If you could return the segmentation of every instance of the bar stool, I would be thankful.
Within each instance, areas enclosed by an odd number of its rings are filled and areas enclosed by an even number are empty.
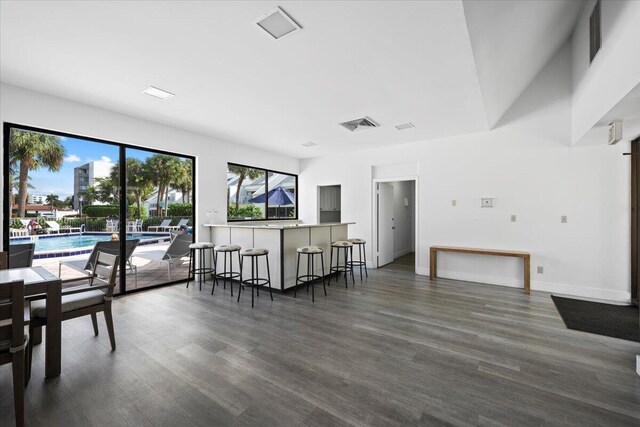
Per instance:
[[[214,244],[209,242],[197,242],[189,245],[189,273],[190,271],[186,286],[188,289],[192,274],[195,281],[197,275],[199,275],[199,290],[202,290],[202,286],[203,280],[206,284],[206,274],[214,274],[214,279],[213,288],[215,288],[215,284],[217,280],[215,276],[214,248]],[[206,267],[205,261],[206,257],[206,250],[210,250],[211,260],[211,267]],[[196,269],[196,260],[197,258],[199,267]]]
[[[270,250],[259,248],[251,248],[243,251],[241,255],[241,272],[240,281],[241,285],[238,291],[238,297],[237,302],[239,302],[242,290],[244,286],[250,286],[252,291],[252,307],[254,307],[254,287],[259,298],[259,287],[262,286],[268,285],[271,299],[273,301],[271,286],[269,264],[268,255]],[[267,278],[260,278],[259,276],[258,261],[260,256],[264,256],[266,260],[267,274]],[[251,264],[251,279],[242,280],[242,275],[244,271],[244,261],[245,257],[249,257]]]
[[[332,272],[337,272],[339,277],[340,273],[345,272],[345,287],[348,288],[348,282],[347,273],[351,273],[353,284],[355,284],[355,281],[352,266],[349,264],[348,259],[349,252],[352,250],[353,245],[351,242],[345,240],[335,241],[331,243],[330,264],[330,274],[328,282],[330,286],[331,276]],[[344,265],[342,266],[339,265],[340,252],[341,249],[344,250]],[[336,266],[334,267],[332,262],[334,249],[336,250]]]
[[[216,272],[215,279],[223,279],[223,288],[226,289],[226,282],[229,278],[231,289],[231,296],[233,296],[233,279],[237,279],[241,280],[241,271],[233,271],[233,252],[237,253],[239,266],[241,267],[242,263],[240,257],[241,246],[237,245],[221,245],[216,247],[215,248],[215,260],[216,270],[218,271],[217,267],[218,261],[218,255],[221,251],[224,255],[224,267],[223,272]],[[229,267],[230,271],[227,271],[227,254],[229,254]]]
[[[368,273],[366,263],[366,250],[365,246],[366,244],[366,240],[358,238],[352,238],[347,240],[353,244],[353,245],[358,247],[359,260],[354,260],[353,253],[353,246],[351,252],[351,260],[349,263],[351,267],[359,267],[360,271],[360,278],[362,282],[362,270],[364,265],[365,276],[368,277]]]
[[[321,278],[325,296],[327,296],[324,277],[325,275],[323,255],[324,251],[323,248],[316,246],[305,246],[303,247],[297,248],[298,257],[297,255],[296,283],[294,289],[294,299],[297,293],[297,288],[299,284],[307,284],[307,293],[309,288],[309,284],[311,284],[312,292],[312,302],[315,302],[315,294],[314,290],[315,288],[314,281]],[[300,259],[300,255],[307,255],[307,275],[299,275]],[[322,270],[322,276],[314,274],[315,271],[314,256],[320,254]]]

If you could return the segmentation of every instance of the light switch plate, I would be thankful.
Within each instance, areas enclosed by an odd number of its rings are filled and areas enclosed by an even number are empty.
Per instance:
[[[539,274],[543,274],[544,270],[544,267],[542,266],[538,266],[537,269],[537,273]]]
[[[561,223],[567,223],[568,221],[567,216],[563,215],[562,217],[561,215]]]
[[[516,215],[511,215],[511,222],[516,222],[517,218]]]
[[[493,206],[493,198],[482,198],[481,201],[481,207],[486,208],[492,208]]]
[[[451,200],[451,206],[457,206],[457,202],[454,198],[454,200]]]

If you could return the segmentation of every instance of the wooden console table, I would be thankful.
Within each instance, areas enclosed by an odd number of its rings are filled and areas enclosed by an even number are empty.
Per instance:
[[[522,258],[524,263],[524,290],[526,294],[530,294],[530,253],[518,251],[483,249],[461,247],[439,246],[430,246],[430,278],[433,279],[437,277],[437,252],[452,252],[482,255],[501,256]]]

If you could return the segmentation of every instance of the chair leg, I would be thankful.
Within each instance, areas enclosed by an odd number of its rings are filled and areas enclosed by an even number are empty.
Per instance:
[[[28,353],[27,370],[27,376],[28,374],[27,382],[30,378],[31,376],[32,364],[33,350],[34,340],[33,342],[34,327],[32,323],[29,326],[29,336],[28,349],[29,355]]]
[[[194,250],[192,248],[189,252],[189,260],[188,275],[186,287],[187,289],[189,286],[190,281],[192,272],[192,266],[193,254]]]
[[[116,351],[116,345],[115,338],[113,321],[111,308],[110,304],[105,305],[104,315],[107,328],[111,345],[112,351]]]
[[[320,253],[321,257],[322,273],[322,280],[325,297],[327,294],[325,284],[325,273],[324,264],[323,253]]]
[[[13,376],[14,399],[15,417],[17,426],[23,426],[24,424],[25,376],[25,352],[23,350],[13,354],[12,366]]]
[[[99,335],[98,334],[98,328],[97,317],[96,313],[92,313],[91,316],[91,318],[93,326],[95,336]]]
[[[255,265],[256,275],[259,276],[258,259],[260,258],[257,256],[251,258],[255,258]],[[259,298],[259,286],[256,286],[256,294]]]
[[[271,301],[273,301],[270,276],[269,261],[268,255],[266,255],[267,276],[269,290]]]
[[[240,264],[240,285],[238,291],[238,295],[237,302],[241,301],[240,300],[241,290],[242,292],[243,287],[242,283],[243,277],[243,272],[244,262],[242,262]],[[242,261],[242,259],[240,260]]]
[[[366,262],[366,246],[367,245],[363,244],[363,250],[364,260],[364,264],[365,276],[368,277],[368,274]]]
[[[327,284],[327,286],[330,286],[331,279],[332,273],[332,265],[333,251],[333,247],[330,247],[330,263],[329,268],[330,266],[329,272],[329,276]]]
[[[347,269],[348,255],[348,248],[345,247],[344,250],[344,268],[345,284],[345,288],[348,288],[348,273]]]
[[[314,265],[314,254],[310,254],[312,255],[309,255],[310,261],[311,271],[307,273],[312,277],[308,277],[310,278],[312,293],[312,302],[315,302],[315,287],[314,280],[313,276],[315,272]]]

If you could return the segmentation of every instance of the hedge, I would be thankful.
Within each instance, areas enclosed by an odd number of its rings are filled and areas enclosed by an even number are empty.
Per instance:
[[[174,203],[169,205],[168,210],[168,216],[177,216],[192,217],[192,203]]]
[[[120,213],[120,209],[119,205],[92,205],[83,208],[83,214],[89,217],[95,218],[102,217],[118,217]],[[137,205],[133,204],[128,206],[128,218],[138,218]],[[141,206],[142,213],[141,218],[146,218],[147,214],[144,206]]]

